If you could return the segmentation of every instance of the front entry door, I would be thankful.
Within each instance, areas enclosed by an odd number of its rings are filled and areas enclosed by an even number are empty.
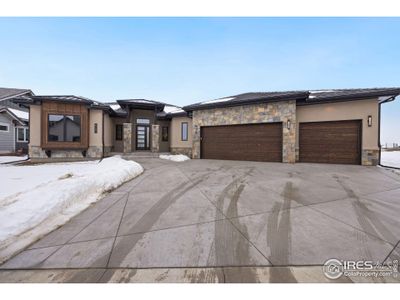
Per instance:
[[[150,143],[149,139],[150,133],[150,127],[147,125],[137,125],[136,128],[136,149],[139,150],[150,150]]]

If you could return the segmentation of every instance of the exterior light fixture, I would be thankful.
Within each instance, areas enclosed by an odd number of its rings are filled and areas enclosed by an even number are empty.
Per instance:
[[[290,130],[291,125],[291,121],[289,120],[287,120],[287,129]]]
[[[373,116],[369,115],[367,120],[368,126],[368,127],[372,127],[372,117]]]

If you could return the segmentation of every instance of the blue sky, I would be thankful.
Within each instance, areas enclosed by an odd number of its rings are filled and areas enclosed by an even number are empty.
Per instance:
[[[400,18],[0,18],[0,86],[7,87],[31,88],[36,94],[75,94],[102,101],[129,98],[142,98],[153,99],[180,105],[251,91],[400,86],[400,38]],[[400,125],[398,119],[400,108],[400,97],[396,103],[386,105],[383,110],[382,142],[400,142]]]

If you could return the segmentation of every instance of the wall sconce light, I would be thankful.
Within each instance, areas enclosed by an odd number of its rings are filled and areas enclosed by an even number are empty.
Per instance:
[[[291,121],[289,120],[287,120],[287,129],[290,130],[291,125]]]
[[[368,126],[368,127],[372,127],[372,117],[373,116],[369,115],[367,120]]]

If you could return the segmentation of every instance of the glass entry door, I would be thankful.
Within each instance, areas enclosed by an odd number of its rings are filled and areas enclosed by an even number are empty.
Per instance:
[[[136,149],[139,150],[150,150],[150,142],[149,138],[150,134],[150,129],[149,125],[137,125],[136,128]]]

